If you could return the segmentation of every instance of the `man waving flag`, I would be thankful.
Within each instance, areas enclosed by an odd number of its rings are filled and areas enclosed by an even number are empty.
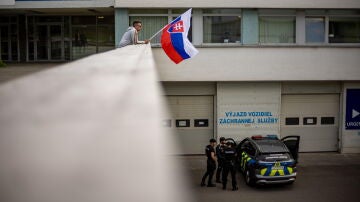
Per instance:
[[[162,47],[165,52],[171,60],[177,64],[186,59],[194,57],[198,52],[198,51],[191,43],[187,38],[190,27],[191,20],[191,13],[192,9],[190,9],[178,17],[169,24],[164,27],[162,31],[161,41]]]

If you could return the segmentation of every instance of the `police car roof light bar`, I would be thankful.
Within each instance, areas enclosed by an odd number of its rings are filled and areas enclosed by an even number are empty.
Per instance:
[[[255,135],[251,137],[251,139],[256,140],[257,140],[263,139],[263,136],[259,135]]]
[[[267,139],[273,139],[278,140],[278,136],[273,134],[271,135],[267,135],[267,137],[266,135]]]

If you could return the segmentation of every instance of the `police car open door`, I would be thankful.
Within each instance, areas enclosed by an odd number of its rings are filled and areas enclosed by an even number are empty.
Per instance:
[[[281,140],[288,148],[293,157],[297,164],[298,160],[298,154],[299,148],[300,136],[287,136],[281,139]]]

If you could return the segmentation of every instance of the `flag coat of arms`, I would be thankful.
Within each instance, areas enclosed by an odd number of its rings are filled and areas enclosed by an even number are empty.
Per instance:
[[[192,9],[190,9],[184,13],[171,22],[170,24],[166,25],[162,32],[161,41],[162,47],[164,51],[168,56],[171,60],[177,64],[186,59],[194,57],[198,52],[198,51],[187,38],[190,26],[191,20],[191,13]]]

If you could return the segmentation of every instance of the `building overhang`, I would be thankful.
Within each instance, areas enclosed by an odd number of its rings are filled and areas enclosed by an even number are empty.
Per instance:
[[[198,47],[199,53],[195,57],[177,64],[173,63],[166,55],[161,48],[153,48],[154,59],[158,69],[161,81],[209,81],[213,82],[224,81],[359,81],[360,75],[359,65],[360,63],[360,48],[355,46],[353,47],[339,47],[286,46],[282,47],[270,46],[241,46],[237,47]]]
[[[128,0],[115,0],[115,8],[191,8],[189,7],[196,8],[286,8],[309,9],[356,9],[360,8],[360,1],[356,0],[301,0],[303,1],[295,0],[273,0],[269,1],[259,0],[237,0],[239,1],[229,0],[216,1],[208,0],[185,0],[179,1],[157,0],[144,0],[140,1]]]
[[[36,1],[30,1],[24,0],[22,1],[17,1],[16,0],[14,4],[6,3],[0,3],[0,10],[5,9],[62,9],[81,8],[114,8],[114,0],[70,0],[66,1],[62,0]]]
[[[1,14],[6,15],[22,14],[31,15],[113,15],[114,13],[114,8],[110,7],[106,8],[94,7],[87,7],[83,8],[13,8],[1,9],[0,7]]]

